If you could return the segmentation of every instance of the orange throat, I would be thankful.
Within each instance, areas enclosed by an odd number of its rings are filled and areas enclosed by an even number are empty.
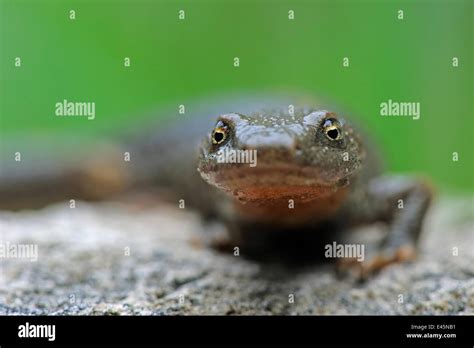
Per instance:
[[[250,186],[243,189],[236,190],[232,193],[237,199],[234,204],[237,211],[243,219],[265,223],[291,225],[307,223],[309,221],[319,221],[328,219],[334,215],[342,205],[349,191],[347,187],[338,188],[319,186],[285,185],[283,186]]]

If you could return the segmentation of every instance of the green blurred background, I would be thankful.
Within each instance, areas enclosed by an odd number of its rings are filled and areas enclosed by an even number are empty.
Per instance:
[[[232,91],[302,91],[329,99],[357,115],[378,143],[392,171],[423,173],[432,178],[442,190],[457,192],[474,192],[473,49],[473,0],[413,1],[236,1],[37,1],[1,0],[1,132],[3,148],[19,149],[38,138],[55,143],[57,148],[75,148],[118,133],[123,129],[139,124],[144,111],[166,104],[185,104],[189,100]],[[54,117],[55,103],[64,99],[75,101],[95,101],[97,119]],[[421,119],[416,121],[405,117],[379,117],[379,104],[388,100],[421,102]],[[350,68],[342,68],[342,57],[350,57]],[[22,57],[22,68],[14,67],[14,57]],[[131,68],[123,67],[124,57],[131,57]],[[179,9],[185,10],[186,20],[178,20]],[[240,68],[233,67],[233,57],[240,57]],[[452,57],[459,57],[459,68],[452,67]],[[295,20],[288,20],[288,10],[295,10]],[[459,152],[459,162],[452,162],[452,152]],[[76,20],[69,20],[70,9],[76,10]],[[398,9],[404,10],[404,20],[397,19]]]

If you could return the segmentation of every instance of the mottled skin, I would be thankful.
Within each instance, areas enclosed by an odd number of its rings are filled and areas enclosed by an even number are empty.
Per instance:
[[[381,175],[373,156],[368,153],[360,136],[346,121],[330,111],[307,108],[296,110],[290,114],[287,109],[260,110],[250,114],[224,114],[218,118],[215,130],[207,137],[201,148],[198,170],[205,181],[226,193],[231,204],[224,207],[222,214],[229,227],[230,240],[218,240],[224,247],[236,245],[245,252],[256,255],[269,246],[273,251],[279,247],[281,253],[290,253],[294,256],[310,253],[322,255],[324,243],[344,240],[339,232],[349,231],[358,225],[381,221],[389,225],[389,232],[376,253],[371,253],[363,264],[346,260],[346,264],[357,265],[364,276],[390,263],[410,259],[414,256],[423,218],[431,200],[431,189],[422,182],[404,177],[386,177]],[[217,163],[217,152],[225,150],[257,150],[258,166],[252,167],[245,163]],[[403,200],[404,208],[400,209],[398,200]],[[214,140],[216,132],[221,134]]]
[[[74,199],[96,200],[109,198],[116,199],[126,192],[142,190],[164,199],[169,198],[175,202],[183,198],[187,206],[200,211],[206,222],[220,221],[225,225],[225,230],[207,225],[205,239],[212,245],[231,252],[238,246],[242,254],[263,259],[275,257],[281,260],[289,260],[324,257],[324,244],[336,241],[343,242],[347,233],[359,225],[384,222],[389,230],[379,248],[368,253],[363,263],[347,260],[340,268],[356,266],[363,277],[390,263],[407,260],[414,257],[423,219],[431,199],[431,190],[424,182],[404,176],[383,176],[377,163],[374,147],[338,114],[321,107],[297,107],[308,103],[293,99],[285,100],[279,97],[263,98],[259,95],[221,102],[208,101],[188,108],[196,112],[166,126],[151,127],[128,145],[115,146],[114,150],[94,151],[94,158],[85,160],[82,165],[62,170],[36,171],[22,163],[20,175],[2,175],[0,189],[0,209],[17,209],[43,206],[51,202]],[[258,160],[256,167],[235,163],[216,163],[216,152],[223,149],[238,150],[256,150]],[[132,160],[124,163],[122,154],[130,151]],[[201,140],[198,162],[195,154]],[[289,112],[289,104],[295,104],[294,112]],[[403,199],[403,210],[398,207]],[[216,142],[215,133],[221,133]],[[222,113],[225,109],[232,113]]]

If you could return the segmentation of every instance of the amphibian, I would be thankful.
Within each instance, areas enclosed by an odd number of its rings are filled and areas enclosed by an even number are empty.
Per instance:
[[[309,107],[296,110],[290,114],[286,108],[261,110],[248,114],[228,113],[218,117],[215,128],[206,139],[201,148],[198,171],[206,182],[226,193],[232,203],[224,207],[222,215],[226,216],[233,243],[257,252],[266,243],[280,239],[283,249],[309,250],[315,239],[326,242],[342,239],[341,232],[350,231],[360,225],[382,222],[388,225],[389,230],[377,252],[373,252],[364,263],[360,265],[363,276],[391,263],[414,258],[423,219],[432,197],[431,187],[423,181],[403,176],[384,176],[372,154],[376,149],[365,146],[365,140],[346,120],[334,112]],[[219,163],[216,158],[223,149],[237,151],[257,150],[258,164],[255,168],[243,163]],[[322,249],[320,245],[317,250],[320,254]],[[293,236],[297,244],[291,242]]]
[[[296,257],[306,254],[322,254],[324,243],[342,240],[345,233],[361,225],[382,222],[388,226],[388,233],[376,252],[366,257],[364,262],[357,265],[364,276],[392,262],[404,261],[414,257],[424,217],[432,197],[431,187],[422,180],[405,176],[384,175],[375,159],[376,148],[337,112],[317,105],[295,103],[293,98],[286,102],[278,97],[260,101],[258,96],[229,103],[224,102],[208,108],[209,103],[202,103],[194,108],[195,114],[184,117],[167,127],[158,127],[132,144],[121,146],[115,155],[89,162],[81,167],[20,182],[11,181],[2,185],[0,203],[1,208],[18,208],[24,205],[43,205],[44,201],[54,201],[71,198],[86,199],[101,199],[139,188],[147,190],[157,187],[173,192],[175,199],[182,199],[191,208],[198,210],[207,221],[220,221],[226,226],[227,238],[209,238],[210,244],[229,251],[237,245],[243,254],[263,256],[275,250],[284,257]],[[217,156],[224,151],[255,151],[258,160],[255,166],[244,163],[220,163]],[[131,162],[125,162],[120,158],[125,151],[131,154]]]

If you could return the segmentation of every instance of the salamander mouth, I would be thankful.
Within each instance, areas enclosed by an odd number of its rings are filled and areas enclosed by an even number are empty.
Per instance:
[[[274,163],[271,165],[262,164],[255,167],[241,164],[237,165],[233,164],[212,165],[212,168],[199,168],[202,178],[210,184],[243,200],[279,199],[296,198],[305,200],[332,194],[339,186],[344,186],[343,182],[344,180],[334,173],[330,173],[319,168],[299,165],[290,163]]]

